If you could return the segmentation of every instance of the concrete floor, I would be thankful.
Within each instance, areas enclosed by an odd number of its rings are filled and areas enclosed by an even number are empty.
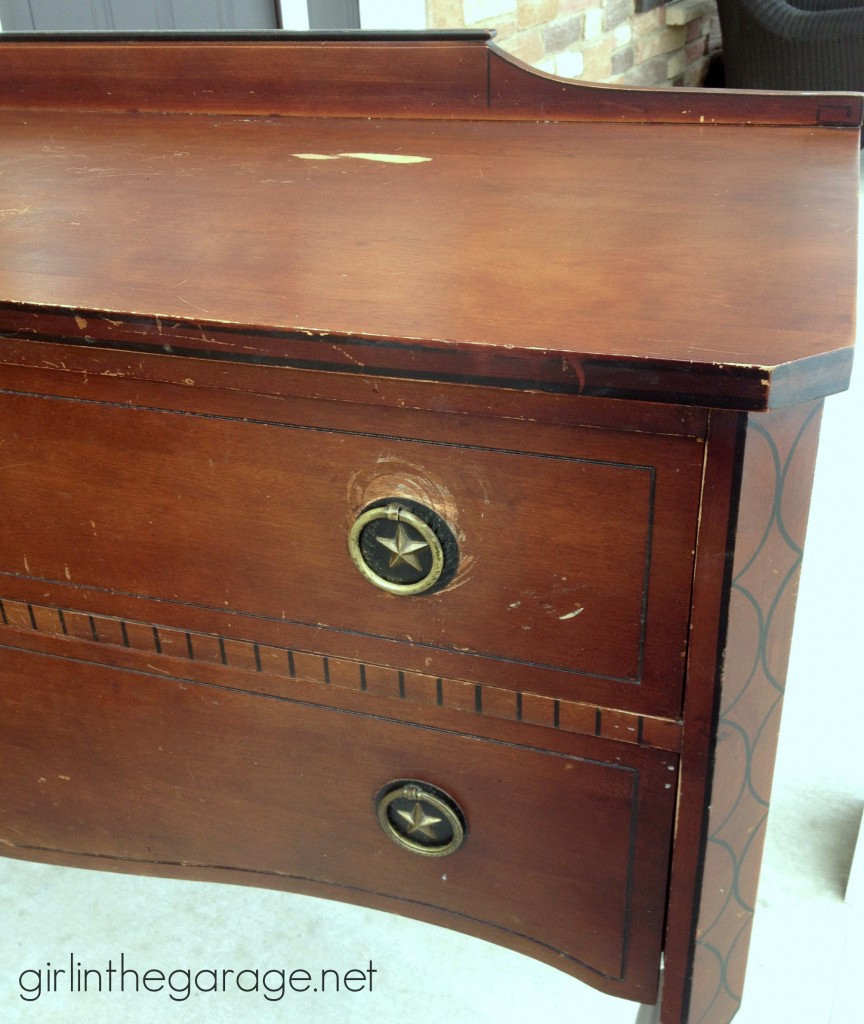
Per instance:
[[[508,951],[440,929],[336,903],[236,887],[163,881],[19,863],[0,858],[0,1023],[9,1024],[206,1024],[300,1021],[304,1024],[472,1022],[476,1024],[561,1021],[582,1024],[633,1024],[636,1007],[597,993],[560,973]],[[856,980],[864,959],[864,893],[853,907],[842,900],[864,799],[862,638],[864,634],[861,443],[864,439],[864,359],[860,358],[852,390],[827,402],[761,888],[744,1003],[737,1024],[861,1024],[864,1014]],[[68,962],[70,952],[84,967],[100,967],[124,954],[127,965],[137,969],[280,967],[363,969],[372,961],[376,970],[372,992],[291,994],[270,1003],[259,993],[199,994],[184,1002],[172,1002],[166,992],[74,995],[44,992],[36,1001],[20,999],[20,972]]]

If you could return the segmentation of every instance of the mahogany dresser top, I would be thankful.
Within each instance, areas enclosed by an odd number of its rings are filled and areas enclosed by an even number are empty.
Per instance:
[[[528,73],[476,36],[443,36],[421,45],[393,40],[338,45],[245,39],[215,45],[184,38],[134,43],[21,39],[1,42],[0,306],[67,313],[65,333],[92,334],[93,311],[162,326],[167,319],[221,351],[249,351],[248,342],[230,331],[253,328],[259,355],[351,370],[480,382],[511,381],[551,390],[758,409],[820,396],[847,387],[853,337],[856,225],[851,222],[855,131],[860,115],[859,97],[752,97],[672,90],[666,94],[570,85]],[[341,60],[342,90],[362,97],[348,117],[331,81]],[[415,95],[390,95],[406,65],[418,81]],[[283,91],[266,77],[278,59]]]

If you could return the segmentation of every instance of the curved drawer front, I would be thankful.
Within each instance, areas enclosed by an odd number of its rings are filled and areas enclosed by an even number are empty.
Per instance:
[[[691,439],[538,426],[472,429],[467,419],[457,431],[446,416],[441,439],[408,438],[326,426],[253,421],[244,418],[45,397],[5,397],[3,425],[19,464],[4,471],[5,534],[0,549],[0,571],[97,593],[88,608],[111,614],[110,596],[139,596],[172,606],[234,613],[232,627],[213,626],[212,631],[257,640],[263,623],[309,631],[308,649],[326,653],[331,643],[344,654],[399,665],[404,641],[409,641],[417,670],[660,713],[677,711],[682,677],[702,447]],[[390,502],[433,516],[448,536],[442,580],[426,593],[395,594],[370,583],[348,551],[353,526],[368,508]],[[367,547],[375,547],[381,572],[396,564],[409,574],[425,543],[419,532],[385,518]],[[174,610],[175,622],[188,628],[190,615]]]
[[[183,866],[185,874],[218,866],[275,887],[298,888],[432,920],[529,953],[606,988],[636,995],[657,978],[674,791],[674,757],[643,749],[605,759],[576,746],[558,752],[321,708],[196,682],[6,649],[0,679],[0,739],[6,752],[5,783],[0,786],[0,840],[18,848],[92,855],[123,860],[131,868]],[[458,806],[465,828],[464,842],[447,856],[422,856],[390,840],[376,816],[376,797],[385,785],[402,778],[441,790]],[[443,824],[439,807],[418,804],[409,790],[407,803],[395,807],[396,820],[422,842]]]

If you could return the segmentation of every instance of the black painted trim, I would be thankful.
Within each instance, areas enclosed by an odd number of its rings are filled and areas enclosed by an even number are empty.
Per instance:
[[[187,43],[192,42],[210,43],[265,42],[277,44],[283,42],[433,42],[442,41],[465,42],[486,42],[495,36],[495,30],[401,30],[387,31],[343,29],[298,31],[284,30],[165,31],[153,30],[129,31],[28,31],[4,31],[0,36],[0,42],[41,42],[100,43],[113,44],[127,42]]]

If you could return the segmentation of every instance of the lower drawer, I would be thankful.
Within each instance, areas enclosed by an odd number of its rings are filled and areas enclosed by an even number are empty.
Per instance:
[[[0,648],[0,842],[35,860],[51,851],[91,857],[94,866],[112,867],[112,860],[195,877],[212,877],[212,867],[225,868],[228,879],[315,893],[433,921],[508,946],[558,966],[607,991],[651,1002],[659,965],[674,795],[673,756],[607,742],[608,760],[597,756],[599,742],[567,737],[568,746],[546,749],[534,742],[542,730],[530,729],[531,744],[467,735],[443,728],[415,726],[365,714],[232,690],[206,683],[76,661],[64,656]]]

